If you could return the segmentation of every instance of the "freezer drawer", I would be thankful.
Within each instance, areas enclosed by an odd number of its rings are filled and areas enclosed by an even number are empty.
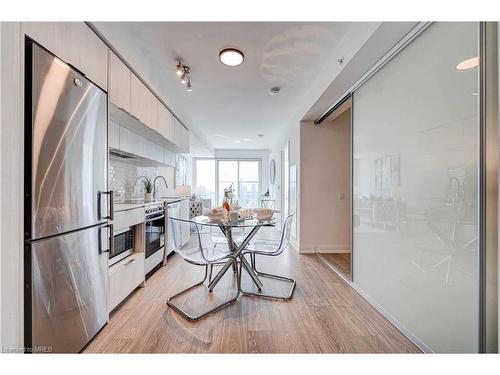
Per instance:
[[[99,226],[53,237],[27,245],[31,253],[31,345],[34,349],[39,348],[53,352],[66,352],[75,353],[81,350],[88,342],[108,321],[106,280],[108,241],[108,226]]]

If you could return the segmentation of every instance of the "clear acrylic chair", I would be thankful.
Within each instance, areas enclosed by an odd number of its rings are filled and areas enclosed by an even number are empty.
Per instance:
[[[258,293],[241,290],[241,294],[267,298],[285,300],[291,299],[296,285],[296,281],[290,278],[278,275],[266,273],[257,270],[256,263],[256,255],[274,257],[279,255],[288,247],[290,238],[292,221],[295,213],[291,213],[285,220],[281,234],[280,240],[256,239],[249,244],[242,253],[243,256],[250,254],[251,265],[254,271],[258,276],[283,281],[290,284],[289,292],[284,296],[265,294],[259,291]],[[240,278],[242,274],[242,266],[240,262]]]
[[[210,226],[210,232],[211,240],[214,244],[216,246],[220,245],[227,246],[227,238],[220,228],[215,226]],[[232,227],[231,230],[232,238],[236,245],[240,245],[244,239],[244,228],[240,227]]]
[[[190,221],[169,217],[169,224],[171,227],[170,233],[175,252],[182,256],[185,261],[191,264],[205,267],[205,271],[203,279],[199,282],[181,291],[168,299],[167,305],[189,321],[197,321],[211,314],[236,301],[239,296],[239,284],[240,278],[237,277],[238,283],[237,290],[234,296],[212,308],[197,315],[191,315],[173,302],[176,298],[204,284],[207,279],[210,269],[210,278],[213,265],[223,262],[229,258],[234,257],[227,246],[215,246],[208,234],[203,235],[200,233],[202,225]],[[182,238],[182,233],[189,233],[189,239]]]

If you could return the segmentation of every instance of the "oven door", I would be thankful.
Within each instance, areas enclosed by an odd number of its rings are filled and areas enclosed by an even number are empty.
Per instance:
[[[147,258],[160,249],[164,245],[165,225],[165,217],[162,213],[162,215],[146,220],[145,227],[145,237],[146,245],[145,243],[146,253],[146,258]]]

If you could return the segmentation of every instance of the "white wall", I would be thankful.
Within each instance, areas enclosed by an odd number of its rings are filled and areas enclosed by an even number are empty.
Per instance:
[[[277,209],[281,209],[282,180],[283,182],[281,159],[281,151],[287,142],[289,142],[289,151],[290,155],[289,164],[291,166],[296,165],[297,171],[297,198],[296,221],[296,237],[291,237],[291,244],[297,251],[302,252],[299,248],[300,238],[300,213],[301,209],[300,204],[301,189],[300,182],[301,178],[300,163],[300,121],[289,121],[284,128],[282,135],[275,140],[270,151],[270,160],[275,158],[276,164],[276,181],[270,188],[271,196],[276,199],[276,205]]]
[[[301,225],[300,246],[301,252],[311,253],[315,252],[330,253],[350,251],[350,130],[350,109],[347,109],[332,121],[325,121],[319,127],[310,122],[302,122],[300,134],[301,150],[300,158],[301,162],[301,215],[300,219]],[[344,198],[340,199],[338,194],[343,194]]]
[[[1,345],[0,350],[5,351],[11,349],[22,348],[23,344],[23,245],[23,166],[23,135],[21,103],[23,92],[21,82],[23,82],[23,73],[21,69],[21,23],[8,23],[2,22],[0,26],[1,32],[1,49],[0,68],[1,72],[0,87],[1,104],[0,131],[0,197],[1,201],[0,224],[0,329]]]

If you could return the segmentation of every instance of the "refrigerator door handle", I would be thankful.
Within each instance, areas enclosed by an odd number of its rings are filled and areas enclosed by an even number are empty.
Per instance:
[[[98,216],[98,220],[105,219],[114,220],[114,192],[115,191],[112,190],[108,191],[99,191],[98,194],[97,200]],[[103,194],[109,196],[109,212],[108,216],[102,217],[101,208],[101,197]]]
[[[108,191],[109,197],[109,220],[113,221],[114,219],[114,192],[115,191],[112,190]]]
[[[109,250],[107,251],[112,252],[110,251],[114,250],[114,226],[113,224],[109,224]]]
[[[112,248],[111,249],[112,244],[114,247],[114,241],[112,240],[113,236],[112,234],[113,232],[113,226],[111,223],[110,225],[102,226],[98,227],[98,250],[99,254],[110,252]],[[108,245],[109,245],[108,249],[104,250],[103,251],[102,240],[102,232],[103,228],[109,228],[110,233],[111,231],[111,235],[108,241]]]

